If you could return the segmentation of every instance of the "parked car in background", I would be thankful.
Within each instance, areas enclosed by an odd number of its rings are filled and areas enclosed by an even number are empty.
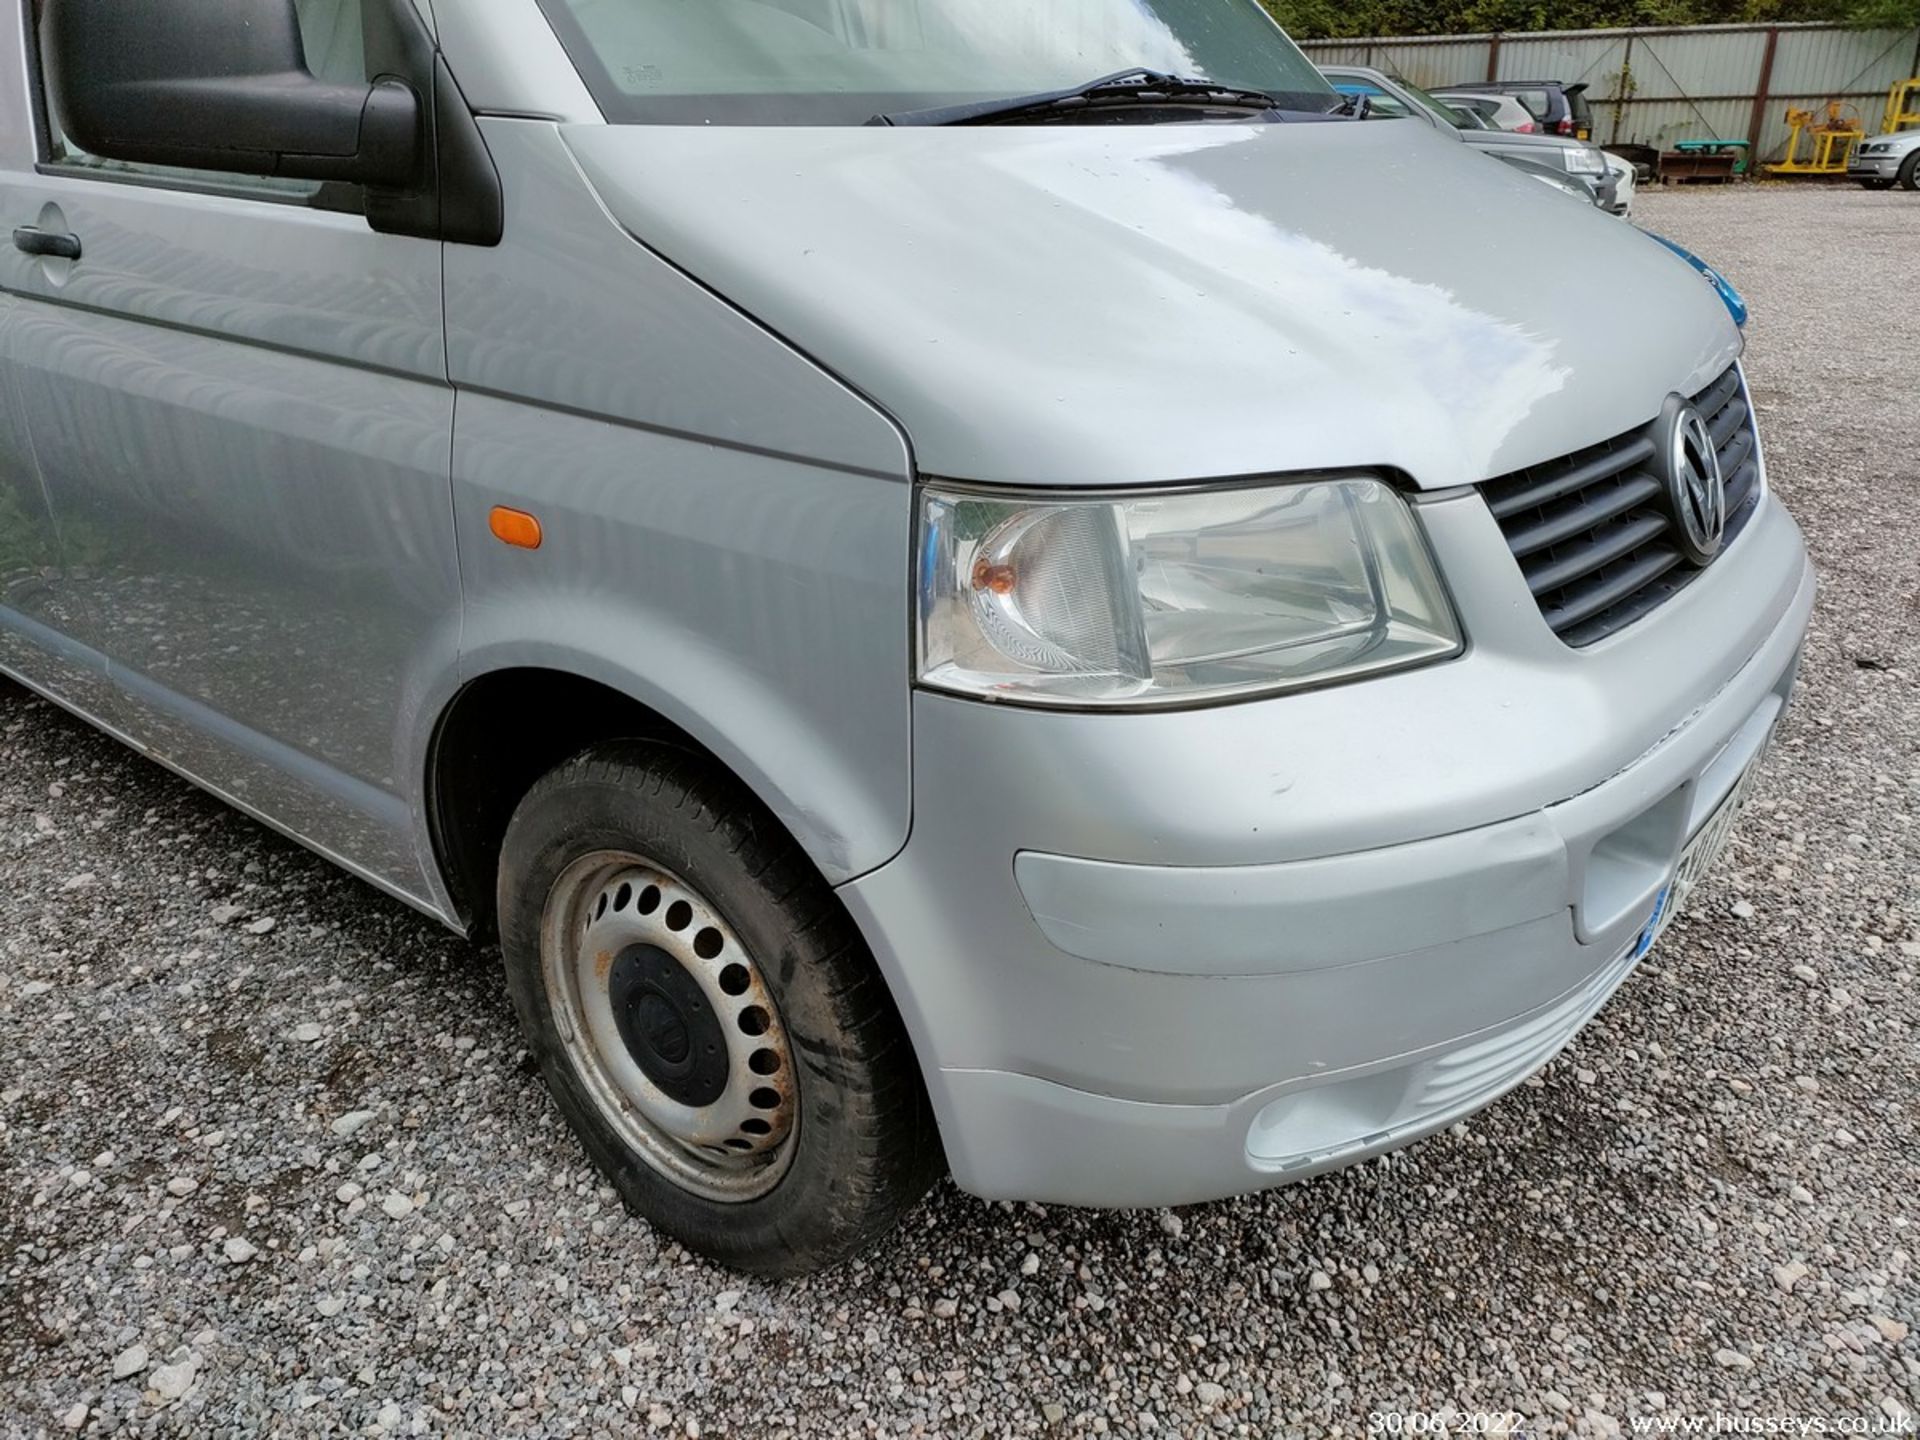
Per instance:
[[[1611,209],[1613,213],[1624,218],[1629,217],[1637,189],[1638,170],[1636,166],[1630,161],[1609,151],[1602,151],[1602,155],[1615,182],[1615,199]]]
[[[1595,206],[1617,214],[1617,185],[1604,153],[1596,146],[1558,136],[1517,134],[1483,128],[1482,123],[1398,76],[1367,67],[1321,65],[1320,70],[1340,93],[1366,99],[1369,119],[1413,119],[1504,161],[1557,166],[1568,178],[1587,189]]]
[[[1431,93],[1438,99],[1455,108],[1476,114],[1488,122],[1489,128],[1519,134],[1540,134],[1540,124],[1523,104],[1512,96],[1492,93],[1473,93],[1456,90],[1436,90]]]
[[[1868,189],[1884,190],[1897,185],[1908,191],[1920,191],[1920,130],[1875,136],[1856,146],[1848,164],[1847,176]]]
[[[1565,84],[1554,81],[1520,80],[1458,84],[1449,87],[1451,91],[1473,94],[1507,95],[1517,99],[1535,118],[1544,133],[1583,140],[1590,139],[1592,134],[1591,108],[1586,97],[1588,87],[1585,83]]]

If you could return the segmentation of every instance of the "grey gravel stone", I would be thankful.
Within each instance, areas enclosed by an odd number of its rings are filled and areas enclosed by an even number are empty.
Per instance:
[[[197,1376],[201,1361],[197,1355],[189,1355],[174,1363],[156,1368],[148,1375],[149,1391],[163,1402],[178,1400],[191,1389]]]
[[[1920,380],[1920,308],[1911,304],[1920,196],[1766,186],[1643,194],[1641,220],[1722,265],[1754,305],[1748,361],[1774,486],[1803,523],[1824,579],[1798,691],[1728,854],[1642,969],[1563,1056],[1484,1114],[1382,1161],[1227,1203],[1129,1215],[978,1202],[944,1184],[898,1233],[838,1271],[783,1285],[720,1273],[626,1215],[529,1074],[496,961],[40,702],[0,689],[0,1431],[39,1433],[87,1402],[86,1430],[123,1435],[681,1435],[775,1440],[861,1434],[982,1440],[1049,1435],[1291,1440],[1366,1433],[1374,1410],[1513,1413],[1507,1433],[1604,1435],[1659,1414],[1888,1415],[1920,1410],[1915,1194],[1920,1192],[1920,840]],[[145,1347],[184,1389],[160,1407]],[[383,1212],[388,1195],[429,1200],[398,1224]],[[1773,1270],[1797,1261],[1810,1269],[1783,1293]],[[259,1247],[250,1263],[226,1260],[228,1238]]]

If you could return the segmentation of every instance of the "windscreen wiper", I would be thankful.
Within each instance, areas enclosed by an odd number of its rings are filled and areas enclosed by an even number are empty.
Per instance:
[[[990,124],[1019,119],[1061,119],[1112,110],[1142,107],[1198,107],[1263,113],[1280,109],[1273,96],[1263,92],[1201,79],[1175,76],[1143,67],[1113,73],[1076,88],[954,106],[877,115],[867,124],[897,126]]]

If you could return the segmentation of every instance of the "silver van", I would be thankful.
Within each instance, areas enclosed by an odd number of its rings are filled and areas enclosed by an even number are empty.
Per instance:
[[[769,1273],[826,1265],[885,1232],[943,1171],[977,1196],[1094,1206],[1172,1206],[1280,1184],[1405,1144],[1485,1105],[1552,1057],[1634,969],[1723,841],[1791,689],[1814,586],[1798,529],[1769,492],[1735,326],[1713,287],[1650,239],[1420,127],[1361,124],[1253,0],[39,0],[0,11],[0,196],[13,242],[0,266],[0,668],[392,895],[478,939],[497,935],[529,1048],[586,1149],[635,1211],[703,1254]]]

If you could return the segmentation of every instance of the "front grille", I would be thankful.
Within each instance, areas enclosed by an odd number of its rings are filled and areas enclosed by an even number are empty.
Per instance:
[[[1571,647],[1587,646],[1635,622],[1678,592],[1702,572],[1687,560],[1675,540],[1663,483],[1650,467],[1657,449],[1649,426],[1573,454],[1489,481],[1481,487],[1549,627]],[[1708,422],[1726,482],[1727,518],[1721,553],[1746,526],[1760,499],[1758,451],[1752,413],[1737,365],[1692,399]]]

